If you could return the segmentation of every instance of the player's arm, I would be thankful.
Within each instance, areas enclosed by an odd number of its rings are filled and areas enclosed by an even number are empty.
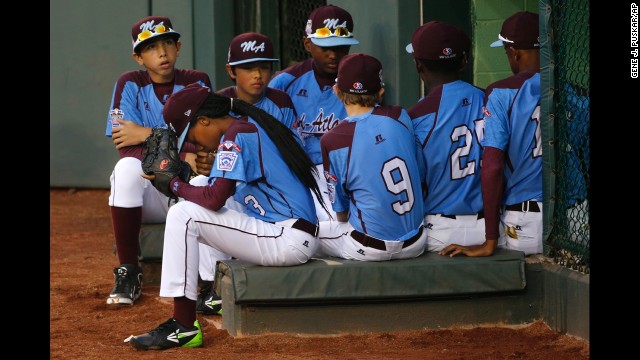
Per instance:
[[[181,180],[177,177],[171,181],[171,188],[173,193],[178,196],[213,211],[217,211],[225,205],[226,200],[234,194],[236,190],[236,180],[224,178],[209,178],[209,186],[194,186]]]
[[[118,80],[115,87],[113,96],[111,109],[118,108],[122,111],[122,120],[118,120],[117,126],[108,126],[114,144],[118,150],[124,147],[138,145],[142,144],[147,137],[151,134],[151,129],[142,126],[143,122],[142,115],[137,105],[138,86],[132,85],[131,77],[128,73],[122,75]]]
[[[323,135],[320,142],[323,162],[324,178],[326,181],[332,208],[335,211],[338,221],[343,222],[348,221],[349,207],[349,197],[343,190],[342,175],[340,171],[340,164],[338,164],[338,159],[334,158],[332,151],[347,151],[349,148],[333,149],[336,135],[328,133]]]
[[[454,256],[458,254],[463,254],[469,256],[489,256],[493,254],[497,246],[499,237],[500,209],[504,183],[504,164],[505,154],[502,150],[492,147],[485,147],[483,156],[481,172],[481,178],[482,196],[484,204],[485,222],[485,241],[482,245],[464,246],[453,244],[446,247],[439,252],[440,255],[445,255]]]
[[[138,145],[144,142],[147,137],[151,134],[152,129],[139,125],[133,121],[129,120],[119,120],[120,126],[112,128],[112,140],[118,150],[128,146]]]

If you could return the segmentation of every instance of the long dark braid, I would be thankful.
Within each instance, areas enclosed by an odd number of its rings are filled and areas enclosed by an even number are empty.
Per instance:
[[[313,175],[318,175],[316,167],[300,144],[291,130],[267,112],[244,101],[237,98],[231,98],[217,94],[211,93],[207,98],[191,120],[193,121],[199,116],[206,116],[212,118],[217,118],[225,116],[231,111],[239,115],[250,117],[260,125],[277,147],[284,161],[302,183],[311,189],[325,211],[329,214],[327,207],[323,200],[320,190]]]

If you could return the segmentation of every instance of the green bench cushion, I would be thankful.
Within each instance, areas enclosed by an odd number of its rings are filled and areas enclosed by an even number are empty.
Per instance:
[[[165,223],[159,223],[157,224],[142,224],[139,235],[140,251],[139,259],[143,262],[161,262],[163,253]]]
[[[419,257],[412,259],[377,262],[365,262],[335,258],[313,259],[303,265],[287,267],[265,267],[235,259],[218,262],[216,274],[216,292],[222,293],[222,278],[227,276],[231,282],[236,304],[253,303],[328,302],[334,301],[398,299],[415,299],[419,298],[496,293],[522,290],[526,287],[524,252],[498,249],[494,255],[489,257],[475,257],[457,256],[452,258],[434,253],[426,253]]]

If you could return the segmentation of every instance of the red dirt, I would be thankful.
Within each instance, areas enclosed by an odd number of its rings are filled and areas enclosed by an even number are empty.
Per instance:
[[[343,359],[419,359],[436,358],[440,360],[463,359],[590,359],[589,342],[554,332],[544,322],[537,322],[521,328],[489,327],[466,329],[427,330],[330,337],[305,337],[289,335],[269,335],[233,339],[226,331],[215,328],[212,318],[198,315],[204,333],[204,347],[197,349],[172,349],[164,351],[137,351],[122,341],[131,334],[137,334],[150,330],[172,315],[172,302],[158,297],[159,286],[145,286],[141,297],[134,306],[112,310],[106,308],[105,300],[113,285],[113,269],[118,263],[113,251],[114,242],[108,205],[109,190],[81,190],[51,189],[50,194],[50,358],[55,359],[149,359],[153,358],[190,359],[206,358],[225,359]]]

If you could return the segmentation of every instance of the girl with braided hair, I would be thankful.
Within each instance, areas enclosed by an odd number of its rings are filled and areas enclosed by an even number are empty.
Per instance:
[[[166,349],[174,347],[198,347],[202,345],[202,331],[196,319],[196,304],[198,280],[198,242],[203,243],[232,257],[264,266],[291,266],[306,263],[317,250],[317,220],[312,192],[321,203],[322,197],[314,177],[316,168],[301,146],[300,141],[287,127],[264,111],[241,100],[211,93],[209,88],[196,84],[192,84],[170,96],[164,108],[164,120],[177,131],[179,149],[186,140],[216,154],[207,186],[193,186],[176,177],[171,182],[171,189],[175,195],[186,200],[171,207],[167,216],[164,242],[160,296],[174,298],[174,312],[171,318],[150,332],[126,339],[137,349]],[[230,196],[245,207],[242,213],[223,206]],[[243,117],[236,118],[229,115],[230,111]]]

